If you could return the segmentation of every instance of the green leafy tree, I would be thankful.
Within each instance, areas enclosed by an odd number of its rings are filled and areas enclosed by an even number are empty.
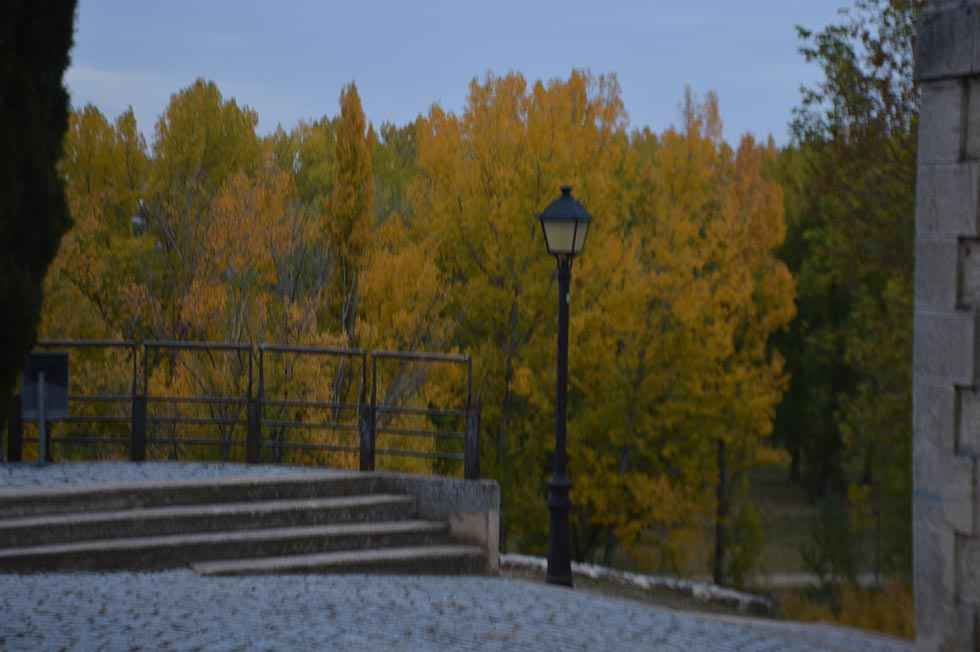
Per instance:
[[[790,480],[805,488],[812,501],[831,493],[840,494],[846,489],[842,460],[843,440],[836,416],[843,398],[854,389],[854,372],[845,359],[842,325],[848,313],[849,290],[838,283],[827,285],[814,267],[813,252],[821,244],[814,241],[823,225],[824,216],[818,209],[819,199],[811,168],[813,153],[809,146],[790,145],[780,153],[770,172],[783,188],[788,237],[778,252],[798,281],[797,300],[798,314],[787,331],[774,335],[773,344],[785,358],[790,380],[786,395],[776,410],[774,439],[791,454]]]
[[[387,122],[381,125],[378,135],[373,140],[374,201],[375,219],[377,223],[383,222],[393,215],[398,215],[411,222],[411,208],[409,190],[416,174],[416,163],[417,149],[414,123],[399,127]]]
[[[802,160],[805,190],[800,197],[792,241],[797,244],[801,320],[797,345],[810,353],[791,357],[798,396],[817,398],[816,405],[832,407],[835,422],[815,440],[827,446],[804,451],[804,466],[832,471],[846,485],[852,536],[866,539],[875,570],[909,572],[911,564],[911,375],[915,165],[917,144],[918,91],[913,74],[913,43],[920,2],[913,0],[858,0],[842,21],[815,34],[800,28],[804,56],[821,67],[824,81],[806,90],[793,125],[794,143]]]

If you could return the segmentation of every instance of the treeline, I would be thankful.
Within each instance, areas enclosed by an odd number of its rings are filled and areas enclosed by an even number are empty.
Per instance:
[[[859,0],[841,22],[815,34],[800,28],[804,57],[822,68],[823,82],[805,92],[792,124],[793,144],[782,152],[778,174],[785,198],[787,238],[779,253],[796,277],[798,314],[787,332],[775,335],[774,346],[785,355],[792,382],[777,412],[774,438],[792,454],[791,479],[801,484],[821,509],[805,554],[807,565],[824,576],[853,579],[860,572],[872,571],[910,577],[912,562],[911,504],[912,482],[912,335],[915,223],[915,186],[919,93],[913,75],[915,22],[922,3],[915,0]]]
[[[111,122],[92,105],[72,113],[61,169],[75,222],[47,276],[42,332],[45,336],[274,342],[411,350],[461,350],[473,355],[476,398],[482,406],[482,471],[502,484],[505,540],[525,552],[541,552],[547,543],[545,485],[553,441],[556,305],[555,264],[546,253],[536,216],[567,183],[595,217],[586,249],[573,270],[569,439],[575,558],[610,560],[615,550],[656,552],[643,562],[661,570],[692,572],[696,546],[710,527],[723,542],[714,561],[716,580],[741,583],[761,552],[760,514],[746,498],[749,476],[772,435],[792,453],[794,478],[812,489],[814,499],[843,498],[843,532],[856,532],[872,513],[895,569],[908,567],[908,494],[911,232],[902,221],[911,204],[914,152],[914,97],[881,108],[882,88],[911,84],[910,77],[885,83],[888,67],[901,59],[908,16],[895,3],[881,15],[903,19],[865,39],[882,39],[881,87],[852,86],[863,63],[845,55],[856,33],[829,29],[810,40],[829,85],[801,109],[792,144],[783,150],[745,134],[734,148],[724,140],[717,97],[684,95],[678,128],[630,130],[616,77],[573,71],[567,79],[530,83],[517,73],[471,81],[466,106],[458,116],[437,106],[411,124],[373,126],[366,121],[355,85],[343,88],[338,114],[259,137],[256,115],[202,79],[174,94],[146,144],[131,110]],[[350,390],[350,379],[323,379],[314,368],[290,369],[288,382],[336,396]],[[448,395],[461,379],[450,374],[401,384],[402,396],[425,392],[425,402]],[[160,366],[160,383],[200,382]],[[819,552],[839,566],[847,560],[834,545]]]

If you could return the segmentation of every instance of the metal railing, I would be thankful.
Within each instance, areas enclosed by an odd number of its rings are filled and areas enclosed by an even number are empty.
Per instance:
[[[437,444],[451,440],[463,441],[464,452],[438,451],[434,453],[422,453],[395,448],[372,449],[372,454],[395,456],[419,457],[446,460],[460,460],[464,462],[464,478],[479,478],[479,410],[472,409],[472,362],[469,356],[446,354],[410,352],[378,351],[371,354],[372,377],[371,386],[371,419],[372,447],[379,434],[411,437],[424,436],[436,436]],[[400,363],[411,362],[431,364],[461,364],[466,366],[466,406],[463,410],[453,409],[420,409],[386,403],[378,404],[377,394],[378,380],[378,362],[386,360],[396,361]],[[452,430],[435,432],[397,427],[388,425],[391,417],[400,415],[439,417],[462,422],[462,431],[458,427]]]
[[[469,356],[432,353],[383,351],[260,344],[256,346],[235,343],[168,341],[46,340],[38,343],[38,348],[74,350],[95,349],[128,351],[132,370],[128,393],[117,391],[69,395],[69,417],[58,421],[76,424],[128,425],[127,436],[66,434],[51,438],[52,445],[109,445],[126,447],[130,461],[146,461],[149,451],[169,451],[169,459],[176,459],[190,446],[216,447],[223,461],[231,460],[233,450],[242,451],[247,463],[282,462],[287,451],[313,451],[356,455],[359,470],[374,471],[376,457],[400,457],[432,460],[446,474],[462,461],[464,478],[479,479],[479,407],[474,405],[472,391],[472,362]],[[465,405],[455,407],[413,406],[401,402],[413,392],[389,390],[379,405],[379,364],[463,365],[466,369]],[[271,356],[327,357],[337,363],[329,400],[312,400],[308,397],[290,398],[288,378],[280,383],[286,396],[267,397],[267,365]],[[189,352],[207,356],[217,370],[217,356],[229,356],[237,372],[224,374],[223,381],[231,380],[233,391],[214,392],[202,378],[190,377],[202,393],[187,395],[168,395],[152,392],[151,371],[169,362],[172,375],[178,353]],[[7,431],[6,460],[21,461],[24,443],[38,440],[24,435],[19,395],[16,395]],[[290,435],[296,431],[329,431],[354,437],[351,443],[298,441]],[[124,406],[125,414],[72,414],[71,406],[82,405]],[[178,434],[177,427],[216,427],[218,437],[190,437]],[[406,439],[431,438],[433,450],[418,450],[396,443]],[[304,420],[295,416],[300,411],[320,411],[316,420]],[[397,419],[422,418],[422,425],[407,427]],[[180,411],[181,406],[207,411],[189,416]],[[173,414],[160,413],[162,406],[170,406]]]

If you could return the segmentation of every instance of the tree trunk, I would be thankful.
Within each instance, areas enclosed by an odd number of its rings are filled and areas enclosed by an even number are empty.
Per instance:
[[[497,471],[500,488],[499,548],[502,552],[506,550],[507,539],[509,530],[506,515],[506,511],[510,496],[508,441],[511,400],[510,384],[512,375],[512,367],[508,359],[505,383],[505,389],[501,407],[500,421],[498,425],[496,441],[496,455]]]
[[[723,440],[719,440],[717,451],[718,478],[717,487],[717,505],[715,529],[715,545],[713,569],[713,580],[716,585],[725,585],[725,577],[724,572],[726,547],[725,532],[728,510],[728,501],[726,481],[726,448]]]
[[[791,456],[791,461],[789,477],[789,482],[797,486],[801,484],[801,459],[800,448],[798,440],[794,440],[789,447],[789,451]]]
[[[613,559],[613,555],[615,551],[616,541],[613,529],[611,526],[606,529],[606,538],[603,556],[603,564],[607,566],[611,566]]]

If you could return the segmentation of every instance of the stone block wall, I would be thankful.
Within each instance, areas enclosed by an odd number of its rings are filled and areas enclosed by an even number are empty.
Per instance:
[[[914,568],[918,650],[980,650],[980,510],[977,492],[977,457],[980,453],[980,226],[980,0],[934,0],[926,5],[918,29],[916,72],[922,86],[917,181],[913,393],[914,429]]]

